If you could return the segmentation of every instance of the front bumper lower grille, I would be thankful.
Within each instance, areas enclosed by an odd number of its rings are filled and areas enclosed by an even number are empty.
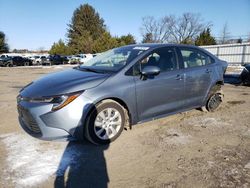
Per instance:
[[[17,106],[19,115],[24,123],[25,125],[28,129],[30,131],[34,134],[41,134],[41,131],[37,123],[28,110],[19,105]]]

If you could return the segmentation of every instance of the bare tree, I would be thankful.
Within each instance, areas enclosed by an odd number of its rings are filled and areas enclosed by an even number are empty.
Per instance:
[[[188,13],[184,13],[181,17],[176,17],[172,15],[168,16],[164,16],[164,17],[157,20],[153,17],[151,16],[145,17],[142,19],[142,23],[141,32],[144,39],[146,35],[147,34],[152,34],[153,41],[163,43],[163,42],[184,43],[193,43],[195,39],[203,30],[211,25],[211,24],[207,23],[203,23],[203,22],[200,15],[198,14]]]
[[[221,43],[224,44],[228,43],[230,32],[229,31],[227,22],[226,22],[223,27],[221,35]]]
[[[37,52],[43,53],[41,52],[47,51],[44,49],[46,48],[42,46],[38,48],[37,47]]]
[[[142,17],[142,24],[141,31],[143,38],[147,38],[150,34],[151,36],[151,42],[159,42],[161,43],[166,41],[170,34],[170,32],[168,29],[168,25],[169,23],[167,19],[163,18],[157,20],[152,16]]]

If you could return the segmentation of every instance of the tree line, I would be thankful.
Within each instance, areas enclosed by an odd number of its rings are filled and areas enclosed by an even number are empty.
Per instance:
[[[53,44],[49,52],[51,54],[62,54],[66,55],[70,54],[89,53],[96,53],[105,51],[112,48],[130,44],[135,44],[136,42],[134,37],[130,34],[119,37],[113,37],[107,29],[104,20],[94,8],[87,4],[82,5],[74,11],[70,24],[68,24],[67,39],[68,39],[67,44],[61,39],[57,42]],[[202,22],[200,15],[189,13],[185,13],[180,17],[171,16],[166,16],[157,20],[154,17],[150,16],[142,18],[141,33],[143,37],[142,43],[162,43],[166,42],[177,43],[204,45],[212,45],[216,44],[216,40],[211,34],[210,24]]]
[[[134,36],[130,34],[119,37],[113,37],[107,29],[104,20],[94,8],[88,4],[84,4],[75,10],[72,17],[71,22],[68,26],[67,39],[67,44],[61,39],[56,43],[53,44],[49,52],[52,54],[66,54],[64,55],[83,53],[96,53],[105,51],[112,48],[130,44],[135,44],[136,42]],[[158,19],[152,16],[147,16],[142,18],[142,24],[140,28],[142,37],[141,43],[169,43],[190,44],[199,46],[206,45],[216,45],[217,41],[222,44],[225,44],[229,42],[229,34],[227,22],[223,27],[221,35],[221,40],[217,40],[211,33],[212,24],[209,22],[204,22],[200,14],[189,13],[185,13],[178,17],[170,14]],[[242,43],[240,39],[236,41]]]

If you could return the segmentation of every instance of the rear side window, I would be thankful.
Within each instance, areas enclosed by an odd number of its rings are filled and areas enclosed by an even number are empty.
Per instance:
[[[212,63],[212,61],[211,57],[210,57],[204,53],[194,49],[180,49],[184,64],[184,68],[197,67],[207,65]]]

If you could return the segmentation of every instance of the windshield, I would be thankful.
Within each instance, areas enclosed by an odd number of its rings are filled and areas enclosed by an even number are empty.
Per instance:
[[[113,72],[117,72],[118,71],[126,65],[129,64],[129,63],[143,52],[149,49],[148,47],[128,46],[123,46],[125,47],[116,48],[105,52],[91,59],[79,67],[84,68],[99,70],[104,70]]]

